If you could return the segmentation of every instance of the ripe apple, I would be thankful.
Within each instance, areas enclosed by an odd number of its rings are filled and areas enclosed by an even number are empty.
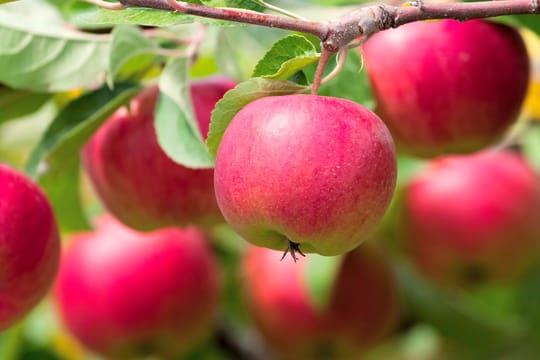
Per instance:
[[[215,170],[215,191],[219,206],[226,220],[240,235],[253,244],[279,250],[290,249],[294,258],[294,251],[315,252],[325,255],[336,255],[352,250],[370,235],[382,217],[393,194],[396,177],[396,164],[394,144],[388,130],[376,115],[362,106],[348,100],[314,95],[288,95],[261,98],[250,103],[235,116],[227,128],[217,152]]]
[[[57,273],[60,255],[60,244],[58,228],[52,209],[47,198],[38,186],[20,172],[0,163],[0,332],[14,324],[29,312],[45,295],[52,284]]]
[[[520,155],[509,151],[487,150],[475,154],[446,156],[433,160],[428,167],[408,184],[404,189],[403,228],[404,244],[413,261],[424,274],[441,284],[467,286],[491,282],[510,281],[522,274],[539,256],[540,244],[540,180]]]
[[[496,141],[517,118],[526,93],[529,79],[529,62],[526,49],[518,31],[506,25],[479,20],[460,22],[452,19],[434,22],[416,22],[374,34],[363,46],[364,59],[377,103],[377,111],[392,133],[398,148],[416,155],[429,157],[446,153],[462,153],[476,151]]]
[[[172,226],[181,226],[191,224],[206,226],[223,221],[214,196],[212,169],[190,169],[175,163],[166,155],[158,144],[153,125],[154,113],[158,92],[157,86],[145,90],[132,101],[129,109],[124,107],[115,112],[111,118],[99,129],[83,150],[83,163],[99,196],[106,206],[117,218],[130,227],[143,231]],[[233,81],[222,77],[212,77],[206,79],[194,81],[190,84],[191,95],[197,120],[202,134],[207,135],[212,110],[215,104],[224,94],[235,85]]]
[[[221,288],[217,265],[210,249],[206,235],[195,227],[189,227],[184,229],[168,228],[146,233],[137,232],[124,226],[112,217],[102,217],[95,232],[79,233],[73,237],[62,257],[60,270],[54,293],[57,306],[64,323],[77,339],[89,349],[110,358],[119,359],[131,359],[138,356],[154,354],[169,359],[178,356],[201,340],[210,330],[219,304]]]
[[[297,264],[289,257],[280,262],[280,254],[273,250],[254,246],[250,247],[243,261],[243,272],[245,287],[245,299],[255,324],[270,348],[276,352],[280,359],[300,359],[304,360],[317,359],[360,359],[365,352],[381,341],[395,329],[400,317],[400,298],[396,281],[387,259],[380,250],[366,243],[345,255],[335,280],[328,304],[322,309],[315,306],[308,292],[306,278],[306,265],[312,258],[301,259]]]

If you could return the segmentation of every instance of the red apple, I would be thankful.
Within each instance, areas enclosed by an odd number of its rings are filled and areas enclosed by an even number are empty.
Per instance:
[[[6,165],[0,164],[0,332],[14,324],[29,312],[46,294],[53,282],[57,273],[60,254],[60,243],[57,225],[52,209],[47,198],[40,188],[24,175]]]
[[[337,275],[329,301],[325,308],[316,308],[308,292],[306,280],[306,265],[311,258],[301,259],[299,263],[294,263],[292,258],[287,258],[280,262],[280,253],[266,248],[250,247],[243,262],[243,273],[245,280],[245,293],[248,307],[257,328],[272,350],[278,354],[280,359],[302,360],[319,359],[360,359],[365,352],[381,341],[394,330],[400,317],[400,298],[395,277],[384,254],[377,248],[364,244],[346,255]]]
[[[526,93],[529,77],[529,63],[525,46],[518,32],[507,25],[479,20],[460,22],[452,19],[434,22],[415,22],[373,35],[363,46],[364,58],[378,107],[377,112],[389,127],[398,148],[419,156],[433,156],[445,153],[459,153],[475,151],[498,140],[505,131],[517,118]]]
[[[215,170],[215,190],[218,203],[225,218],[240,235],[253,244],[276,249],[290,249],[329,255],[340,254],[354,249],[371,234],[385,212],[394,191],[396,176],[396,162],[393,141],[382,121],[373,113],[362,106],[348,100],[314,95],[288,95],[262,98],[250,103],[237,114],[227,128],[217,152]]]
[[[204,233],[194,227],[183,229],[169,228],[147,233],[139,233],[124,226],[111,217],[101,218],[96,231],[78,234],[72,238],[63,256],[54,295],[61,316],[67,327],[79,341],[92,351],[114,359],[131,359],[138,356],[153,354],[169,359],[178,356],[199,342],[211,330],[220,298],[220,280],[216,263]]]
[[[190,169],[175,163],[166,155],[158,144],[153,125],[154,113],[158,92],[158,87],[151,87],[140,94],[131,102],[129,111],[126,106],[118,110],[96,133],[83,150],[83,163],[99,196],[109,210],[124,223],[132,228],[144,231],[166,227],[193,224],[207,226],[223,221],[213,193],[213,169]],[[202,134],[207,134],[212,110],[216,102],[235,85],[233,81],[220,77],[214,77],[192,82],[190,89],[196,116]]]
[[[538,258],[540,247],[540,183],[538,177],[520,155],[507,151],[490,150],[468,155],[460,155],[440,157],[432,161],[428,168],[411,181],[404,190],[403,227],[404,243],[413,261],[422,272],[441,284],[465,286],[494,281],[509,281],[517,277]]]

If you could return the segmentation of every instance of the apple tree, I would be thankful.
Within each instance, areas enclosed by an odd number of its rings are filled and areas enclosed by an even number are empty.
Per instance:
[[[539,0],[457,1],[271,0],[0,0],[0,359],[457,359],[540,359],[540,16]]]

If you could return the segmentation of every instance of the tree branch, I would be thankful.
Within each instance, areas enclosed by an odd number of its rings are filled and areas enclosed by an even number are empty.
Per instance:
[[[125,6],[129,6],[153,8],[165,10],[176,11],[186,14],[209,18],[224,20],[242,23],[259,25],[274,28],[278,28],[312,34],[320,38],[325,38],[327,31],[326,24],[320,22],[304,20],[282,16],[269,14],[265,14],[248,10],[232,8],[219,8],[178,1],[172,0],[119,0]]]
[[[352,41],[362,36],[366,37],[376,32],[415,21],[433,19],[443,19],[450,18],[460,20],[466,20],[474,18],[485,18],[503,15],[526,14],[540,14],[540,0],[512,0],[484,1],[464,3],[443,3],[431,4],[418,0],[407,3],[408,6],[377,5],[364,7],[338,18],[325,22],[319,22],[276,15],[260,13],[244,9],[228,8],[218,8],[173,0],[119,0],[123,6],[142,7],[174,11],[197,16],[283,29],[312,34],[320,38],[324,46],[328,51],[335,52]]]
[[[459,20],[466,20],[476,18],[485,18],[504,15],[529,14],[536,14],[540,13],[540,6],[538,0],[501,0],[497,1],[488,1],[465,3],[444,3],[430,4],[418,2],[412,6],[397,8],[395,17],[394,26],[398,26],[407,23],[419,20],[452,18]]]
[[[360,38],[364,40],[369,36],[379,31],[400,26],[415,21],[433,19],[446,19],[467,20],[475,18],[485,18],[503,15],[528,14],[540,14],[540,0],[511,0],[483,1],[463,3],[443,3],[431,4],[418,0],[411,1],[401,6],[385,5],[385,4],[362,7],[345,15],[329,21],[320,22],[284,16],[261,13],[243,9],[231,8],[219,8],[173,0],[119,0],[118,7],[144,7],[171,11],[175,10],[185,14],[203,17],[257,25],[307,33],[317,36],[321,41],[323,49],[323,63],[319,66],[317,78],[312,90],[316,92],[325,63],[331,55],[348,46],[351,42],[356,41]],[[99,5],[103,0],[84,0]],[[109,8],[114,8],[116,3],[107,3]]]

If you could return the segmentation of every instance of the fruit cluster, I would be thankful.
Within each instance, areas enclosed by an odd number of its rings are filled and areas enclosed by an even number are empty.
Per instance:
[[[464,289],[489,283],[510,282],[524,275],[540,258],[540,183],[538,175],[518,150],[497,145],[519,117],[529,81],[529,57],[519,33],[510,26],[477,20],[463,22],[448,20],[436,22],[418,22],[375,34],[361,48],[377,105],[375,112],[343,98],[298,94],[264,97],[250,102],[235,115],[225,131],[216,155],[215,169],[192,169],[175,163],[159,146],[154,128],[154,111],[160,94],[157,85],[144,89],[127,105],[117,110],[82,149],[82,165],[107,213],[94,219],[94,230],[68,236],[61,254],[60,231],[46,196],[29,178],[13,169],[0,164],[0,332],[20,321],[45,295],[50,288],[64,326],[86,349],[112,359],[132,359],[142,356],[181,357],[210,335],[220,319],[226,283],[216,252],[215,229],[225,222],[251,245],[242,248],[238,269],[246,311],[271,353],[281,359],[356,359],[394,332],[405,316],[391,253],[377,232],[384,216],[392,216],[402,254],[435,285]],[[191,81],[190,93],[200,133],[206,137],[215,104],[237,84],[224,76]],[[308,284],[310,262],[318,256],[341,256],[323,304],[315,303]],[[397,167],[402,156],[421,156],[424,167],[412,178],[397,182]]]

